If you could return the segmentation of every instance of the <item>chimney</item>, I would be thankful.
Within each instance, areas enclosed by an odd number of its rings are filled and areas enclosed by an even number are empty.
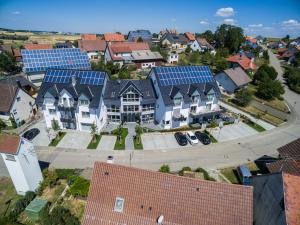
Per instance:
[[[114,160],[113,156],[108,156],[107,159],[107,163],[112,164],[114,164]]]

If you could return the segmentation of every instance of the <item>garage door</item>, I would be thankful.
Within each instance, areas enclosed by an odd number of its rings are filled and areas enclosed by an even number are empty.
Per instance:
[[[85,123],[81,123],[81,130],[86,131],[90,131],[92,124]]]

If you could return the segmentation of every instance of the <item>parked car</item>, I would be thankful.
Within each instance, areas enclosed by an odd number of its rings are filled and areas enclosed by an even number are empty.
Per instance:
[[[203,133],[199,131],[197,131],[196,130],[195,135],[202,144],[207,145],[211,143],[211,141],[209,137],[206,133]]]
[[[250,185],[251,183],[250,184],[250,179],[252,176],[252,175],[248,167],[244,165],[242,165],[238,167],[237,172],[239,176],[240,180],[243,185]]]
[[[32,128],[34,129],[31,129],[25,132],[22,136],[23,137],[26,139],[31,141],[32,140],[40,133],[40,130],[36,128]]]
[[[174,135],[176,140],[177,141],[179,145],[184,146],[188,144],[188,142],[187,138],[184,134],[180,132],[176,132]]]
[[[189,131],[186,133],[187,140],[188,138],[189,143],[193,145],[193,144],[197,144],[199,142],[197,138],[193,132]]]

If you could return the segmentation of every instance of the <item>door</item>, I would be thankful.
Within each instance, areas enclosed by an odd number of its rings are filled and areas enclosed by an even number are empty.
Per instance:
[[[91,129],[92,124],[85,123],[81,123],[81,130],[84,131],[90,131]]]

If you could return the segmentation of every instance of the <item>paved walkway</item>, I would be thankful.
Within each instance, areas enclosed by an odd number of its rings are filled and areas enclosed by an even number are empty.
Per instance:
[[[264,121],[259,119],[257,119],[247,113],[244,112],[238,109],[223,102],[219,101],[219,105],[235,113],[240,114],[241,114],[247,117],[252,121],[258,124],[267,130],[270,130],[275,128],[275,126]]]
[[[114,150],[114,147],[116,140],[117,137],[116,136],[108,135],[102,135],[100,142],[97,147],[97,150],[104,151],[109,151]]]
[[[125,150],[134,150],[134,145],[133,138],[136,134],[135,130],[136,124],[137,123],[128,123],[122,127],[129,129],[128,130],[128,134],[125,140]]]
[[[282,111],[276,109],[265,104],[259,102],[255,100],[254,100],[252,101],[251,101],[250,105],[251,105],[262,111],[267,112],[271,115],[272,115],[279,118],[283,120],[286,120],[287,119],[289,115],[286,113]]]

